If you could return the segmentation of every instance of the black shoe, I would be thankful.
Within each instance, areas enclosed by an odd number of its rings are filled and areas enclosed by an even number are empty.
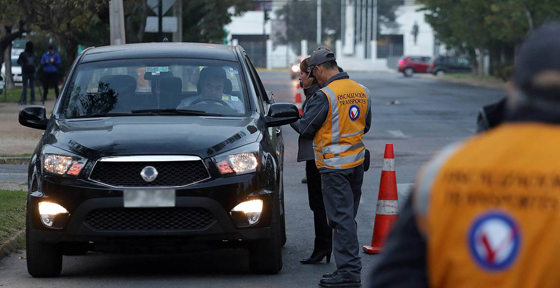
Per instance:
[[[324,251],[318,251],[314,250],[312,254],[309,258],[300,260],[300,263],[305,264],[315,264],[320,262],[326,257],[327,264],[328,263],[330,263],[331,256],[332,252],[332,250]]]
[[[335,273],[332,277],[328,278],[324,278],[320,281],[319,286],[324,287],[361,287],[361,279],[347,276],[341,273]]]
[[[336,270],[333,272],[323,274],[323,278],[330,278],[334,276],[338,273],[338,270]]]
[[[306,177],[302,179],[301,182],[301,183],[306,184],[308,182]]]

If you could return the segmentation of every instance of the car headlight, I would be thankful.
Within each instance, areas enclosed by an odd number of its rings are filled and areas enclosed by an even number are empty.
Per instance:
[[[234,174],[238,175],[248,173],[255,172],[259,165],[258,154],[258,148],[256,148],[252,145],[248,145],[251,147],[243,147],[231,151],[222,155],[217,156],[213,158],[214,161],[219,170],[222,175]]]
[[[294,73],[300,72],[299,71],[299,65],[293,65],[292,68],[291,68]]]
[[[86,160],[84,158],[69,156],[53,154],[45,154],[43,157],[43,166],[44,170],[50,173],[60,175],[66,175],[77,176],[81,171],[85,165]]]

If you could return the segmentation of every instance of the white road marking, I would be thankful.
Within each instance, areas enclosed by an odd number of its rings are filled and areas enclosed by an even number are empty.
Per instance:
[[[406,138],[406,135],[400,130],[388,130],[387,132],[393,136],[397,138]]]

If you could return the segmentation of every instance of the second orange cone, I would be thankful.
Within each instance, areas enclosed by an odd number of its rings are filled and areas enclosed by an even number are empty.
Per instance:
[[[371,246],[363,246],[364,253],[375,254],[381,252],[384,243],[392,227],[398,218],[398,197],[394,159],[393,144],[386,144],[384,158],[377,204],[375,221],[372,238]]]

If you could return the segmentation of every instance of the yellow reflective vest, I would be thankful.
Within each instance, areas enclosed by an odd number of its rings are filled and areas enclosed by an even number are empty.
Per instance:
[[[514,123],[503,125],[491,131],[445,151],[422,170],[414,197],[415,210],[420,230],[425,234],[427,242],[427,264],[430,287],[472,287],[545,288],[560,287],[560,274],[556,271],[560,265],[560,129],[558,125],[527,123]]]
[[[363,141],[364,130],[366,126],[366,118],[371,106],[370,94],[368,89],[354,81],[347,79],[340,79],[332,82],[321,90],[327,97],[329,106],[328,114],[324,123],[315,135],[313,144],[317,168],[338,169],[346,169],[358,166],[364,162],[365,148]]]

